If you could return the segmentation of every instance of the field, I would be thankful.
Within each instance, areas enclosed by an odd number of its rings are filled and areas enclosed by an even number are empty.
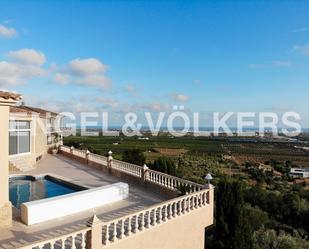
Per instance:
[[[157,137],[149,137],[148,140],[142,140],[135,137],[88,137],[74,136],[66,137],[64,141],[69,145],[74,145],[75,147],[90,148],[99,154],[105,155],[111,149],[115,158],[121,159],[123,151],[130,149],[139,149],[144,152],[148,161],[152,161],[161,155],[175,158],[184,157],[201,157],[205,158],[218,155],[227,155],[232,157],[236,163],[242,164],[248,161],[259,163],[263,163],[272,159],[279,161],[291,161],[292,163],[301,167],[309,167],[309,152],[295,148],[295,144],[283,143],[247,142],[237,141],[237,142],[226,139],[220,139],[196,137],[189,136],[178,138],[161,135]]]

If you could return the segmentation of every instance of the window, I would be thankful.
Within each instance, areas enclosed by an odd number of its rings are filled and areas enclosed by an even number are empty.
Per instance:
[[[26,153],[30,152],[30,121],[10,121],[9,130],[9,155],[14,155],[19,154]]]

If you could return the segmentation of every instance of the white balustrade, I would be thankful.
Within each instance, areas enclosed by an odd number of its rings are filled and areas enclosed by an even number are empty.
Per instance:
[[[88,157],[88,159],[90,162],[94,162],[102,165],[107,166],[107,157],[99,155],[92,153],[90,153]]]
[[[48,248],[71,249],[75,249],[79,248],[82,249],[86,249],[86,234],[91,231],[91,228],[86,228],[72,233],[56,237],[49,240],[45,240],[28,245],[20,247],[17,247],[17,249],[43,249]]]
[[[173,176],[167,174],[152,170],[147,169],[148,174],[145,180],[159,185],[172,190],[179,191],[186,193],[191,193],[202,190],[205,186],[195,183]],[[133,164],[113,159],[111,165],[112,169],[131,175],[135,176],[142,179],[143,167]],[[107,167],[108,158],[104,156],[99,155],[92,153],[88,153],[88,161],[97,163]],[[70,153],[80,158],[86,158],[86,151],[79,150],[74,148],[70,148],[65,146],[61,146],[60,150],[65,152]]]
[[[86,152],[81,150],[75,149],[76,148],[72,149],[72,153],[73,155],[81,158],[85,158],[86,156]]]
[[[179,197],[169,201],[153,206],[142,211],[137,212],[108,222],[104,224],[102,231],[104,240],[104,245],[107,245],[121,239],[137,233],[173,219],[192,211],[196,208],[200,208],[205,206],[209,204],[206,197],[209,191],[208,189],[203,189],[203,190]],[[117,224],[120,224],[118,231],[117,229]],[[194,207],[192,210],[187,207]],[[197,204],[199,200],[200,205]]]
[[[200,208],[204,207],[210,204],[210,191],[214,191],[205,188],[205,186],[188,181],[156,171],[147,169],[148,174],[145,180],[172,190],[184,192],[185,195],[170,200],[150,207],[138,212],[103,223],[102,224],[102,241],[103,247],[110,244],[127,237],[158,225],[164,223]],[[86,249],[87,245],[87,233],[91,233],[91,227],[79,231],[39,242],[18,248],[19,249],[43,249],[48,248],[75,249],[77,248]],[[143,174],[143,167],[117,160],[112,160],[111,168],[142,179]],[[85,151],[78,150],[78,149],[61,146],[60,150],[67,153],[70,153],[77,157],[88,159],[88,161],[97,163],[107,167],[107,157],[91,153],[87,155]]]
[[[142,172],[143,168],[140,166],[133,164],[132,164],[117,160],[113,160],[112,163],[112,168],[122,172],[124,172],[131,175],[135,176],[140,177],[142,176]]]

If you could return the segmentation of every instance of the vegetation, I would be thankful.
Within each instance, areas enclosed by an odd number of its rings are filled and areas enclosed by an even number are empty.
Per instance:
[[[134,164],[142,166],[145,164],[146,158],[141,150],[137,149],[128,149],[130,150],[125,150],[122,157],[123,161]]]
[[[162,156],[157,159],[152,163],[149,166],[151,169],[162,172],[168,174],[176,176],[177,175],[176,173],[177,169],[174,161],[171,159],[165,156]]]
[[[216,225],[214,231],[214,237],[213,248],[219,249],[223,249],[227,248],[232,249],[253,249],[253,243],[252,239],[253,235],[252,227],[250,226],[248,217],[248,213],[243,207],[245,203],[243,195],[243,185],[238,181],[231,181],[224,178],[219,182],[217,187],[216,202]],[[226,243],[228,240],[228,244]]]
[[[140,140],[135,137],[65,137],[65,144],[76,148],[87,149],[95,153],[104,155],[111,149],[115,158],[140,165],[146,164],[152,169],[199,183],[205,184],[204,176],[210,172],[214,177],[212,182],[216,187],[216,200],[215,225],[206,232],[207,248],[214,249],[267,249],[304,248],[309,249],[309,191],[305,182],[295,182],[289,175],[291,167],[309,166],[309,153],[297,148],[295,144],[254,141],[250,142],[225,138],[205,138],[188,136],[180,138],[175,138],[162,134],[157,137],[151,137],[147,140]],[[186,189],[179,189],[184,193]]]

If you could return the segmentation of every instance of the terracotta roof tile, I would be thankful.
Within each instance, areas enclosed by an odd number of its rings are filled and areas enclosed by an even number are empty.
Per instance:
[[[22,96],[20,94],[12,93],[8,92],[0,91],[0,99],[11,100],[17,101],[22,99]]]
[[[25,113],[29,115],[33,114],[33,112],[29,111],[19,107],[20,106],[10,106],[10,113],[22,113],[26,114]]]
[[[25,113],[30,114],[37,113],[42,116],[46,116],[49,112],[51,116],[56,116],[59,114],[54,112],[53,112],[39,108],[26,106],[20,105],[22,106],[14,106],[10,107],[10,112],[13,113]]]

